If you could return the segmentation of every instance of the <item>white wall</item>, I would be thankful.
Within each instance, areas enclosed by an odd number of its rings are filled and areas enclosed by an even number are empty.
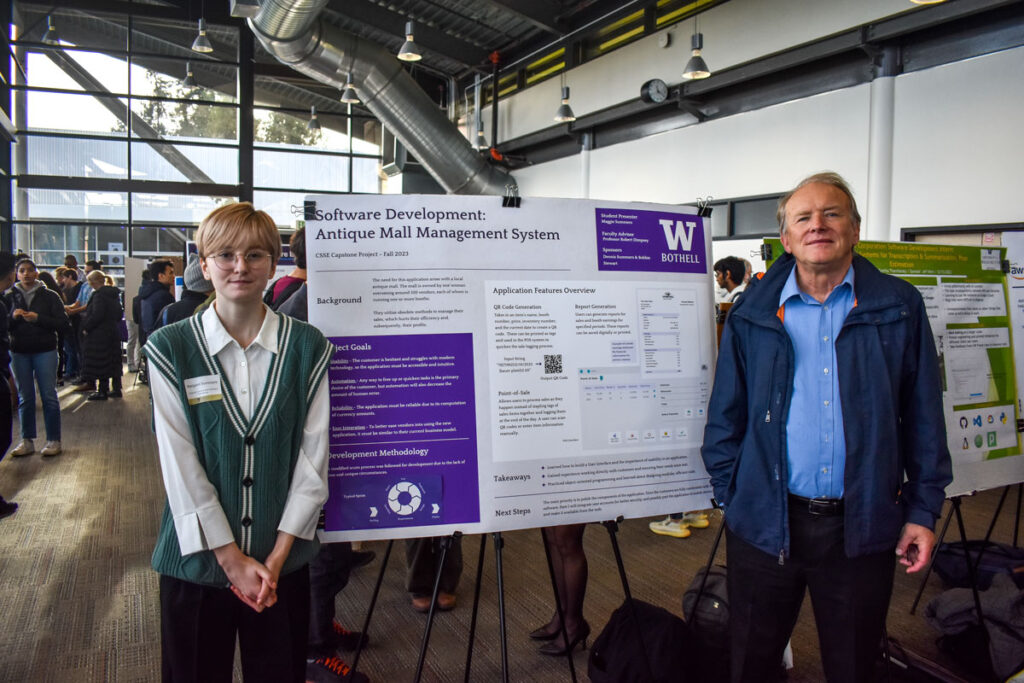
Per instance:
[[[1024,220],[1024,48],[1018,48],[897,77],[894,134],[892,239],[897,239],[901,227],[1015,222]]]
[[[657,47],[658,34],[653,34],[567,72],[563,79],[553,78],[502,100],[499,106],[499,140],[507,140],[554,125],[553,116],[559,103],[562,80],[571,87],[571,104],[576,115],[581,116],[639,97],[640,85],[655,76],[671,84],[680,84],[682,69],[690,55],[690,38],[694,30],[694,21],[690,19],[662,30],[672,35],[668,48]],[[699,15],[699,28],[704,37],[704,56],[713,70],[721,70],[895,14],[922,10],[903,0],[732,0]],[[490,107],[483,110],[487,139],[492,140]]]
[[[861,237],[897,241],[901,227],[1024,221],[1024,47],[896,77],[894,105],[892,159],[875,160],[883,167],[892,163],[892,212],[889,226],[866,226]],[[851,184],[863,216],[869,216],[869,130],[872,94],[870,85],[864,84],[591,151],[589,196],[593,198],[690,204],[698,197],[731,198],[784,192],[805,175],[827,169],[841,173]],[[584,197],[579,183],[581,155],[515,171],[523,195]]]
[[[692,203],[698,197],[729,198],[783,192],[808,173],[820,170],[835,170],[851,181],[859,201],[863,202],[867,176],[867,141],[870,86],[862,85],[680,129],[592,151],[590,196],[594,198],[669,203]],[[579,197],[572,182],[579,176],[579,155],[519,170],[514,173],[523,195]]]

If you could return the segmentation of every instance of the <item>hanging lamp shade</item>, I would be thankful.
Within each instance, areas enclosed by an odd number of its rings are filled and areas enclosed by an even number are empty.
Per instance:
[[[343,88],[340,100],[342,103],[349,104],[358,104],[360,101],[357,93],[353,86],[351,73],[348,73],[345,85]]]
[[[52,15],[47,15],[47,29],[42,38],[43,43],[54,46],[59,45],[59,39],[53,20]]]
[[[208,53],[213,52],[213,47],[207,36],[205,21],[205,19],[201,18],[198,21],[198,33],[192,45],[191,49],[196,52],[203,53]]]
[[[566,86],[562,88],[562,95],[561,104],[557,110],[555,115],[554,120],[560,122],[570,122],[576,120],[576,118],[569,104],[570,92],[570,88]]]
[[[182,81],[182,85],[189,88],[194,87],[197,85],[191,64],[191,62],[186,62],[186,76]]]
[[[321,130],[321,125],[318,119],[315,106],[311,106],[311,117],[307,124],[307,129],[310,131],[317,131]]]
[[[398,59],[409,62],[419,61],[423,56],[414,41],[414,23],[410,21],[406,23],[405,34],[405,41],[397,54]]]
[[[711,75],[711,71],[701,54],[703,43],[703,38],[702,34],[698,32],[693,35],[691,41],[692,55],[685,66],[682,76],[685,78],[695,80],[707,78]]]

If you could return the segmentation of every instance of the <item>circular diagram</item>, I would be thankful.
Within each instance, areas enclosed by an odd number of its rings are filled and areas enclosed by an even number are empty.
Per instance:
[[[392,486],[388,492],[388,504],[390,509],[395,513],[399,515],[408,515],[412,514],[418,510],[422,503],[422,492],[414,483],[403,481]]]

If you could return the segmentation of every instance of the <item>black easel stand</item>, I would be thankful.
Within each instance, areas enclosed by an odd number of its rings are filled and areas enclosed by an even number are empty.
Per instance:
[[[606,521],[602,523],[608,531],[612,547],[624,592],[626,601],[634,624],[634,630],[639,641],[644,656],[643,660],[648,680],[655,680],[650,665],[649,654],[647,650],[642,631],[642,624],[636,612],[636,608],[632,598],[617,538],[619,523],[624,519],[620,517],[615,520]]]
[[[389,540],[386,549],[381,565],[372,595],[370,604],[362,626],[362,633],[368,634],[371,619],[383,580],[384,574],[387,567],[394,543],[394,540]],[[354,674],[357,668],[363,647],[366,642],[365,635],[359,641],[354,657],[351,669]]]
[[[696,616],[698,607],[704,591],[706,583],[715,559],[725,528],[724,517],[719,526],[715,539],[711,548],[705,568],[704,574],[700,583],[696,597],[694,601],[693,615]]]
[[[978,586],[976,572],[976,565],[972,563],[970,555],[966,550],[966,533],[961,511],[959,497],[955,497],[951,500],[956,517],[961,537],[964,541],[965,545],[965,560],[968,571],[968,576],[971,586],[972,593],[978,617],[978,623],[982,627],[981,631],[986,633],[984,626],[983,615]],[[1003,500],[1008,489],[1004,490]]]
[[[481,534],[473,603],[471,614],[471,618],[464,677],[464,682],[469,683],[478,613],[483,567],[486,545],[486,534]]]
[[[965,556],[970,565],[970,555],[967,551],[967,539],[964,534],[960,510],[961,496],[956,496],[951,499],[952,505],[947,515],[940,533],[936,540],[930,560],[909,613],[914,614],[931,573],[935,555],[946,534],[951,520],[955,513],[960,523],[961,540],[964,544]],[[977,594],[977,587],[974,581],[974,576],[981,563],[982,557],[992,534],[1010,490],[1010,485],[1004,487],[1002,493],[984,537],[985,544],[981,548],[968,576],[971,578],[972,588]],[[1024,484],[1018,483],[1017,488],[1018,495],[1014,531],[1014,547],[1017,547],[1020,520],[1022,491]]]
[[[414,683],[418,683],[421,681],[424,663],[436,609],[436,605],[440,587],[441,576],[450,546],[454,538],[461,537],[461,532],[455,532],[451,535],[443,537],[440,555],[426,624],[423,635],[414,679]]]
[[[943,523],[940,533],[936,539],[932,554],[925,572],[922,578],[915,598],[909,611],[909,614],[914,615],[925,588],[928,580],[932,571],[935,555],[939,547],[943,542],[954,513],[954,507],[951,506]]]

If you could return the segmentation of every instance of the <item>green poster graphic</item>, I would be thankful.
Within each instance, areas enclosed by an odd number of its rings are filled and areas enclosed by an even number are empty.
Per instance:
[[[943,383],[943,400],[949,448],[953,457],[955,473],[972,464],[1021,454],[1017,427],[1017,396],[1006,279],[1002,266],[1006,249],[962,246],[861,241],[855,249],[883,272],[902,278],[916,287],[924,299],[938,354]],[[765,239],[771,255],[766,260],[769,268],[784,251],[780,239]],[[974,481],[966,490],[985,488]]]

